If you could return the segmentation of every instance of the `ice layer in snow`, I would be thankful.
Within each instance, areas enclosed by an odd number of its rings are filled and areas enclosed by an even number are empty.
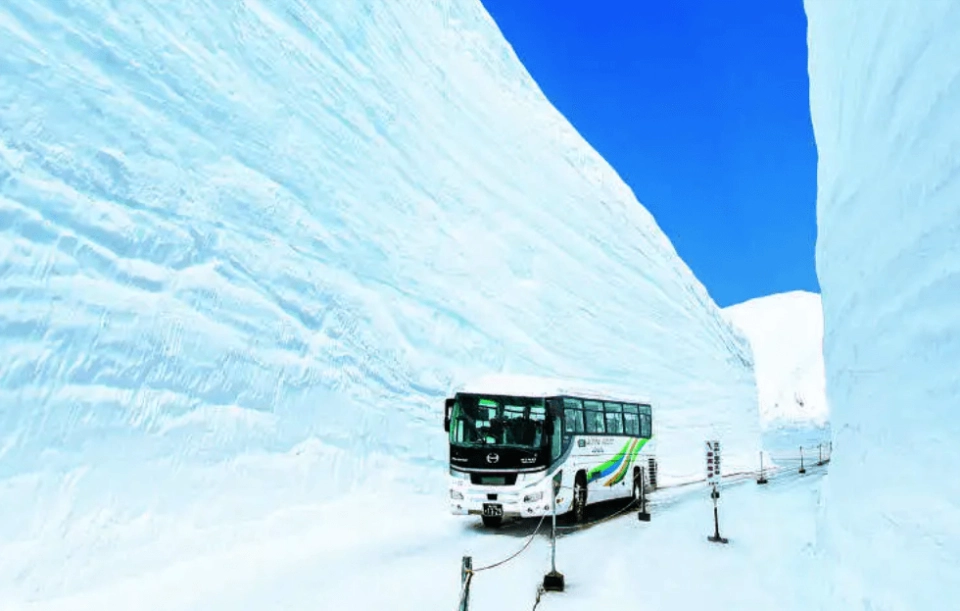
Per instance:
[[[835,450],[827,483],[822,541],[832,576],[828,609],[954,609],[960,599],[960,477],[960,410],[960,33],[960,4],[950,0],[916,2],[807,0],[811,110],[819,155],[817,264],[824,309],[824,355]]]
[[[805,291],[793,291],[754,299],[723,309],[724,315],[745,333],[751,345],[754,357],[758,391],[761,423],[764,427],[794,427],[800,425],[825,426],[829,413],[826,397],[822,344],[823,334],[823,319],[820,295]]]
[[[750,345],[726,320],[648,213],[611,168],[546,100],[478,1],[390,2],[133,2],[25,0],[0,5],[0,391],[0,602],[53,599],[143,575],[184,558],[221,553],[240,532],[225,527],[374,485],[395,491],[442,490],[446,455],[441,399],[458,383],[493,371],[568,377],[628,388],[655,401],[663,477],[700,477],[702,439],[722,438],[730,470],[752,465],[759,432]]]

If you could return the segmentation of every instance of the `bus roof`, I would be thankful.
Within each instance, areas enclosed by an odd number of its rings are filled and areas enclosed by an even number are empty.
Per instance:
[[[651,404],[648,398],[621,391],[612,386],[605,386],[590,382],[533,376],[509,374],[491,374],[471,381],[456,389],[455,392],[474,394],[501,395],[531,397],[572,396],[590,399],[637,403],[647,405]]]

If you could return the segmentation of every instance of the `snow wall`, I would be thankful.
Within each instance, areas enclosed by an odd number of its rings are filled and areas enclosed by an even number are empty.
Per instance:
[[[823,335],[823,318],[820,294],[803,291],[793,291],[753,299],[723,309],[724,316],[745,334],[750,342],[754,358],[761,424],[765,431],[806,426],[824,428],[830,418],[826,395],[822,345]]]
[[[960,4],[950,0],[867,0],[843,2],[807,0],[812,115],[819,154],[817,263],[825,315],[825,366],[835,444],[823,514],[824,549],[830,564],[832,591],[826,609],[953,609],[960,598],[960,582],[955,578],[960,561],[960,449],[960,203]]]
[[[546,100],[479,3],[456,0],[417,3],[262,1],[135,2],[26,0],[0,4],[0,405],[0,544],[15,552],[0,559],[0,594],[46,598],[97,585],[106,561],[122,573],[147,569],[125,549],[174,528],[192,528],[187,545],[208,546],[207,531],[226,522],[256,519],[281,507],[326,501],[375,480],[403,491],[438,490],[437,512],[445,512],[446,441],[442,428],[443,397],[459,383],[493,371],[575,378],[619,387],[653,398],[663,476],[702,476],[702,440],[721,437],[729,470],[754,466],[759,430],[751,351],[620,178]],[[184,551],[164,549],[142,561],[157,564]]]

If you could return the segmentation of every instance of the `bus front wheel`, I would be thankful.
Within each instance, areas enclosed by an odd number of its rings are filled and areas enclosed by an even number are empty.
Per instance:
[[[577,523],[582,523],[585,517],[587,500],[587,488],[585,475],[581,472],[576,475],[573,489],[572,510],[574,521]]]

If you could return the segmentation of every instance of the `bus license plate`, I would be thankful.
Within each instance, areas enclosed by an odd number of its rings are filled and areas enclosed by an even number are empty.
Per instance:
[[[502,505],[496,504],[483,504],[482,511],[482,516],[493,517],[501,517],[503,513]]]

